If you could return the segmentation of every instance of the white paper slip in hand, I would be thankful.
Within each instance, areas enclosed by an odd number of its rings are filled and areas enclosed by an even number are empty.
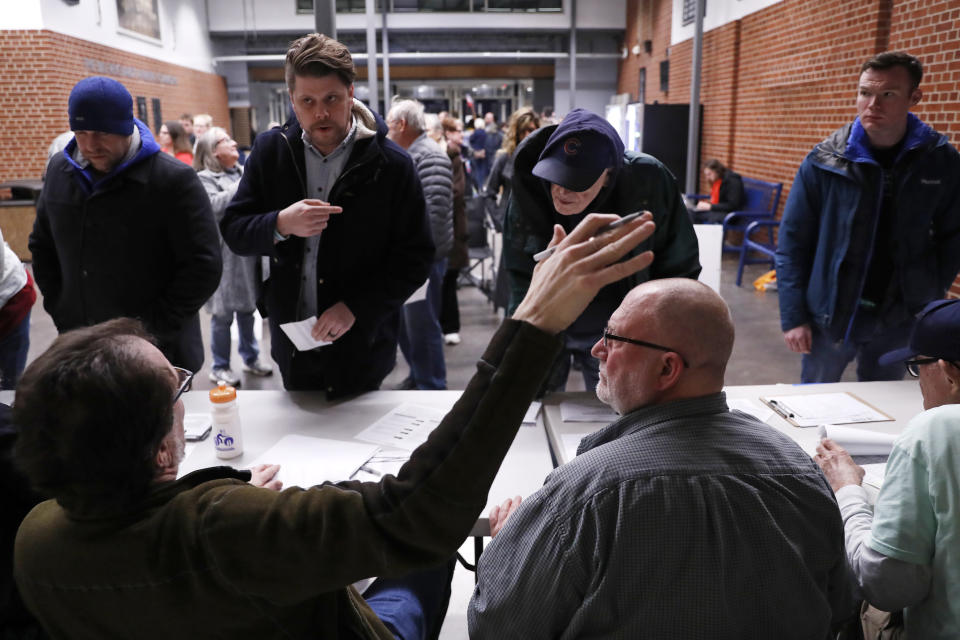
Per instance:
[[[831,425],[821,425],[818,430],[820,438],[829,438],[845,449],[851,456],[868,455],[890,455],[896,435],[845,426]]]
[[[427,296],[428,287],[429,283],[429,278],[417,289],[412,293],[404,303],[405,305],[420,301],[425,300]]]
[[[294,345],[300,351],[305,351],[330,344],[332,343],[328,341],[317,340],[312,337],[311,331],[317,321],[316,317],[298,321],[281,324],[280,327]]]

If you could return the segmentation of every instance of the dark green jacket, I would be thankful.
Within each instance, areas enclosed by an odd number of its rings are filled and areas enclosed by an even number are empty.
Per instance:
[[[657,227],[654,235],[631,252],[630,257],[651,248],[656,256],[650,267],[602,290],[596,300],[610,299],[611,288],[618,290],[612,299],[621,299],[633,286],[649,280],[672,277],[698,277],[700,270],[698,243],[675,179],[666,167],[650,155],[625,151],[623,166],[582,215],[567,216],[558,214],[553,207],[549,183],[533,175],[532,170],[556,125],[542,128],[528,136],[517,150],[514,169],[513,186],[503,234],[505,262],[510,278],[511,292],[509,312],[513,312],[526,293],[535,264],[532,256],[545,248],[552,236],[553,224],[561,224],[568,233],[590,212],[626,214],[639,210],[651,210]],[[584,315],[592,314],[589,306]]]
[[[135,512],[91,519],[64,511],[55,500],[41,503],[27,516],[18,532],[15,551],[15,577],[25,601],[53,638],[90,639],[120,638],[197,639],[393,638],[350,584],[370,576],[394,577],[448,561],[468,534],[485,505],[490,486],[529,405],[559,347],[559,340],[521,322],[505,321],[478,363],[478,371],[453,409],[395,477],[388,476],[378,483],[345,482],[277,492],[248,485],[240,473],[224,467],[201,470],[158,488]]]

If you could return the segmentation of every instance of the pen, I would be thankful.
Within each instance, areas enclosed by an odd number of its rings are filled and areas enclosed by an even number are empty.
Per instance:
[[[611,231],[632,221],[642,215],[643,211],[637,211],[626,215],[615,221],[598,229],[594,235],[595,236]],[[534,255],[532,260],[539,262],[551,256],[556,251],[556,245],[544,250]]]
[[[785,418],[795,418],[795,414],[789,411],[778,402],[776,400],[770,399],[769,404],[773,407],[776,412]]]

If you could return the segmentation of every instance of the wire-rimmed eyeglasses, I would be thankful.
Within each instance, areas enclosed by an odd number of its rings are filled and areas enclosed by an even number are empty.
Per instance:
[[[178,387],[173,397],[172,403],[175,403],[185,391],[189,390],[195,373],[183,368],[174,366],[173,367],[177,374],[178,378]]]
[[[682,362],[685,367],[689,368],[689,364],[680,352],[675,349],[636,339],[619,336],[610,332],[608,327],[605,327],[603,333],[603,344],[605,348],[609,347],[608,340],[614,340],[667,352],[675,353],[680,357]]]
[[[908,360],[904,362],[907,371],[911,376],[915,378],[919,377],[919,366],[936,363],[942,358],[930,357],[919,357]],[[956,366],[960,366],[951,361],[947,361]]]

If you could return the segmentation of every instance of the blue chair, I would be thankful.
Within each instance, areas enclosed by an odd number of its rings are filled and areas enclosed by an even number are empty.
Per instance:
[[[750,264],[769,263],[772,269],[774,265],[774,257],[777,247],[773,229],[779,227],[779,221],[772,219],[751,221],[745,228],[742,244],[739,248],[740,254],[736,283],[739,288],[741,284],[744,265]],[[766,229],[768,241],[764,242],[759,241],[754,234],[761,229]],[[750,257],[751,252],[760,253],[764,257]]]
[[[774,220],[781,195],[783,183],[775,183],[742,177],[746,201],[742,210],[731,212],[723,220],[722,248],[723,252],[741,252],[743,244],[737,245],[726,241],[727,231],[736,231],[743,232],[746,240],[746,230],[752,222],[760,220]]]

